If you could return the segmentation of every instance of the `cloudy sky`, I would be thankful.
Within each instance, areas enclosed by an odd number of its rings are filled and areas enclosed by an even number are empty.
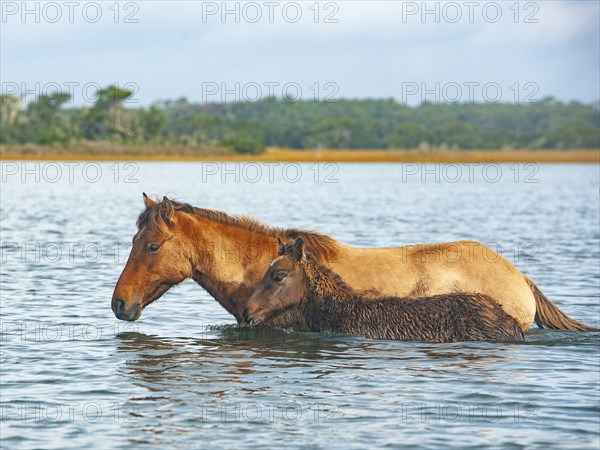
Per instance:
[[[393,98],[413,105],[422,101],[531,101],[551,95],[562,100],[595,101],[599,99],[600,10],[597,1],[473,2],[327,1],[219,2],[177,1],[97,2],[27,2],[2,0],[0,72],[3,92],[21,91],[42,92],[60,86],[73,92],[77,104],[92,99],[95,86],[116,83],[136,90],[134,98],[143,106],[160,99],[186,97],[191,101],[250,100],[269,93],[310,98]]]

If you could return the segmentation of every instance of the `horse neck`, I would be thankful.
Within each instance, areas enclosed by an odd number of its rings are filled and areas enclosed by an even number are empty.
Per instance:
[[[305,274],[309,288],[310,296],[315,299],[325,299],[333,301],[346,301],[351,300],[354,294],[353,290],[333,271],[318,263],[312,257],[306,259],[303,265],[304,274]]]
[[[238,227],[217,222],[204,217],[192,216],[192,223],[189,234],[196,252],[192,262],[194,272],[193,279],[211,294],[223,307],[240,321],[246,302],[253,292],[270,263],[276,257],[276,239]]]
[[[304,264],[304,273],[306,277],[307,287],[306,293],[301,305],[305,319],[310,328],[316,331],[332,331],[334,324],[338,322],[339,318],[340,309],[344,309],[347,304],[355,299],[355,295],[351,288],[345,284],[339,276],[323,266],[318,264],[313,260],[307,260]]]

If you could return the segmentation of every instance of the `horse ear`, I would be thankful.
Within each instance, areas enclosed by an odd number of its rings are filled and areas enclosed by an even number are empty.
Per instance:
[[[170,201],[165,195],[160,203],[160,212],[161,218],[168,224],[172,224],[173,220],[174,207],[171,201]]]
[[[149,197],[148,197],[146,193],[143,193],[143,197],[145,206],[147,208],[155,204],[156,202]]]
[[[284,254],[285,252],[285,246],[280,237],[277,237],[278,243],[278,255],[280,256]]]
[[[298,261],[301,260],[304,255],[304,243],[303,239],[300,237],[298,238],[297,238],[294,244],[293,250],[293,254],[294,256]]]

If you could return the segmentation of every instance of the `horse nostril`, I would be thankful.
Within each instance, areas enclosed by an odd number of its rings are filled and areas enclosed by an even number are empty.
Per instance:
[[[244,323],[249,323],[249,313],[248,308],[245,308],[242,315]]]
[[[116,313],[118,314],[122,314],[125,310],[125,301],[122,299],[117,299],[116,304]]]

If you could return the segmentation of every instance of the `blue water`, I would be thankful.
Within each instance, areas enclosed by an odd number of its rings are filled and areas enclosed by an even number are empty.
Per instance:
[[[419,448],[598,448],[600,444],[600,334],[531,330],[523,344],[468,343],[432,344],[371,340],[345,336],[238,328],[233,318],[199,286],[186,281],[145,310],[139,322],[127,323],[116,320],[109,306],[113,287],[123,267],[142,204],[141,193],[164,194],[195,205],[252,215],[272,225],[317,229],[355,246],[384,246],[474,238],[495,248],[533,279],[548,296],[573,317],[596,326],[600,324],[600,228],[599,169],[597,165],[283,165],[234,165],[178,163],[111,164],[17,163],[3,162],[0,209],[2,251],[1,288],[1,448],[247,448],[252,447],[335,448],[396,447]]]

